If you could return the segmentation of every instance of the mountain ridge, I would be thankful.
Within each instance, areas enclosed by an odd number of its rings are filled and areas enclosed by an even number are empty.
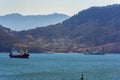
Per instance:
[[[32,29],[20,31],[13,31],[12,34],[18,39],[26,43],[27,43],[28,47],[30,50],[30,52],[48,52],[52,50],[56,51],[54,52],[62,53],[81,52],[86,52],[86,50],[95,51],[100,51],[104,46],[106,54],[107,53],[120,53],[120,22],[119,24],[120,18],[120,5],[109,5],[111,6],[97,7],[92,7],[82,11],[77,14],[66,20],[61,23],[58,23],[54,25],[49,25],[45,27],[39,27]]]
[[[14,14],[9,14],[2,16],[0,16],[0,24],[7,27],[12,29],[13,30],[17,30],[18,31],[23,30],[32,29],[36,27],[46,26],[49,25],[58,23],[64,21],[64,20],[69,18],[69,16],[65,14],[55,13],[47,15],[22,15],[18,13],[12,13]]]
[[[56,25],[51,25],[44,27],[38,27],[38,28],[25,31],[22,31],[18,33],[15,33],[18,38],[22,38],[27,40],[26,37],[26,35],[28,35],[32,37],[37,43],[41,43],[41,39],[42,39],[46,40],[44,41],[45,43],[43,44],[49,45],[50,43],[55,44],[56,41],[60,43],[59,40],[62,39],[63,43],[68,43],[68,46],[66,47],[70,47],[69,44],[72,46],[76,47],[81,50],[80,45],[84,45],[82,47],[86,48],[84,49],[88,48],[92,49],[92,47],[96,47],[99,46],[101,47],[106,46],[108,52],[112,52],[112,51],[111,47],[115,46],[117,47],[120,48],[120,45],[118,45],[116,46],[116,42],[118,44],[120,43],[120,36],[119,38],[120,32],[120,22],[119,24],[120,18],[120,5],[108,5],[110,6],[98,7],[92,7],[82,11],[66,20],[61,23],[55,24]],[[40,46],[38,45],[39,47],[41,46],[45,46],[40,44]],[[64,45],[60,44],[58,45],[62,46]],[[31,43],[30,41],[30,43],[34,45],[34,43]],[[108,44],[112,44],[112,46],[111,46]],[[119,52],[119,50],[115,50],[118,52]],[[47,49],[47,47],[44,48]],[[24,35],[19,35],[22,34]],[[37,45],[36,43],[35,45]],[[109,47],[107,46],[109,45]],[[71,50],[73,50],[72,48]],[[67,51],[69,51],[68,49]],[[113,51],[115,51],[114,49]]]

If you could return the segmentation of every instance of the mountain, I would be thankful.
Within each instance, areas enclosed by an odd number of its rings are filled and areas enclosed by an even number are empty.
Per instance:
[[[81,43],[87,43],[89,45],[100,45],[109,43],[118,42],[120,41],[120,22],[119,24],[120,18],[120,13],[119,15],[120,11],[119,12],[120,8],[120,5],[114,4],[116,5],[112,5],[101,7],[92,7],[86,10],[84,10],[81,12],[80,12],[69,19],[63,22],[63,25],[67,27],[68,28],[70,29],[68,30],[72,30],[72,35],[71,33],[69,37],[73,38],[77,38],[80,42]]]
[[[0,24],[12,29],[13,30],[17,30],[18,31],[23,30],[32,29],[36,27],[46,26],[49,25],[58,23],[63,21],[69,18],[69,16],[64,14],[60,14],[56,13],[47,15],[32,15],[24,16],[20,14],[16,13],[12,13],[14,14],[9,14],[4,16],[0,16]]]
[[[74,49],[78,49],[75,51],[85,51],[85,49],[95,50],[99,50],[103,47],[107,48],[106,49],[106,52],[120,52],[120,22],[119,24],[120,18],[120,5],[116,4],[114,5],[112,5],[100,7],[92,7],[82,11],[68,19],[60,23],[54,25],[50,25],[45,27],[39,27],[34,29],[26,30],[18,32],[14,32],[14,33],[18,38],[23,40],[27,42],[31,47],[31,45],[39,48],[43,50],[48,50],[56,49],[56,52],[66,52],[73,51],[74,53]]]

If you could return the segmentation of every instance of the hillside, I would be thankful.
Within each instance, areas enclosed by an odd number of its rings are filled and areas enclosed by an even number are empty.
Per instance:
[[[22,44],[20,45],[25,44],[23,42],[18,39],[12,34],[11,35],[11,30],[0,25],[0,52],[9,52],[13,46],[18,46],[18,44]]]
[[[77,38],[81,43],[86,43],[90,45],[100,45],[109,43],[118,42],[120,41],[120,22],[119,24],[120,18],[120,13],[119,15],[120,11],[119,12],[120,8],[120,5],[109,5],[111,6],[101,7],[92,7],[86,10],[84,10],[81,12],[80,12],[74,16],[67,20],[63,22],[63,25],[69,28],[69,30],[72,30],[72,35],[71,33],[69,37],[73,38]]]
[[[77,51],[83,51],[87,48],[91,48],[89,49],[95,48],[99,50],[102,46],[106,47],[106,51],[109,52],[120,52],[120,22],[119,24],[120,18],[120,5],[114,4],[116,5],[112,5],[101,7],[92,7],[88,9],[82,11],[68,19],[64,21],[62,22],[64,23],[59,23],[55,25],[51,25],[46,27],[40,27],[35,29],[27,30],[28,31],[15,32],[15,33],[18,38],[26,40],[31,45],[35,45],[40,48],[47,49],[51,48],[51,49],[55,48],[57,43],[57,49],[61,49],[62,47],[63,52],[74,51],[74,48],[77,48]],[[51,47],[49,46],[52,46],[52,48]],[[29,35],[29,39],[28,37]],[[31,41],[30,39],[31,37]],[[59,53],[59,50],[58,51]]]
[[[56,13],[47,15],[32,15],[24,16],[20,14],[16,13],[12,13],[14,14],[9,14],[4,16],[0,16],[0,24],[12,29],[13,30],[18,30],[16,31],[31,29],[38,27],[45,26],[58,23],[63,21],[69,18],[69,16],[64,14],[60,14]]]

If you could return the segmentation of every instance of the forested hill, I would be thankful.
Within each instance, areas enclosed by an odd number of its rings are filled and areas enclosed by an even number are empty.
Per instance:
[[[65,21],[64,21],[62,25],[63,25],[69,29],[70,31],[71,29],[72,34],[70,34],[70,37],[73,38],[77,38],[80,42],[85,43],[92,45],[92,44],[96,45],[100,45],[109,43],[118,42],[120,41],[120,13],[119,15],[120,11],[120,5],[114,4],[116,5],[112,5],[101,7],[92,7],[88,9],[82,11],[75,15],[69,19]]]
[[[54,48],[59,49],[58,52],[62,50],[64,51],[62,52],[67,52],[71,50],[75,49],[79,50],[81,47],[81,45],[83,49],[84,47],[91,48],[91,46],[98,47],[102,47],[104,46],[107,50],[109,52],[120,52],[120,21],[120,5],[116,4],[115,5],[111,5],[102,7],[92,7],[82,11],[68,19],[62,22],[55,25],[51,25],[46,27],[39,27],[35,29],[26,30],[18,32],[14,32],[14,33],[17,37],[18,38],[24,41],[28,42],[28,43],[31,47],[34,46],[40,50],[51,50]],[[57,48],[56,47],[57,44]]]
[[[120,5],[116,4],[115,5],[111,5],[102,7],[92,7],[82,11],[77,14],[66,20],[61,23],[55,24],[57,25],[52,25],[44,27],[38,27],[38,28],[25,31],[15,32],[15,34],[18,38],[23,39],[27,39],[26,36],[27,35],[29,35],[31,37],[39,42],[40,37],[41,38],[45,40],[43,41],[47,41],[49,40],[62,38],[63,39],[71,40],[71,42],[76,43],[76,45],[96,46],[108,45],[110,45],[108,44],[115,45],[120,43]],[[50,44],[48,43],[46,42],[46,44]]]

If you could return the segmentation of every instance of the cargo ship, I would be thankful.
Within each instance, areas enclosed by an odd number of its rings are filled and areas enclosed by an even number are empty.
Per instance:
[[[11,59],[12,58],[29,58],[29,54],[27,48],[24,52],[21,48],[19,52],[16,50],[12,50],[9,55]],[[14,55],[14,53],[15,53],[15,54]]]

